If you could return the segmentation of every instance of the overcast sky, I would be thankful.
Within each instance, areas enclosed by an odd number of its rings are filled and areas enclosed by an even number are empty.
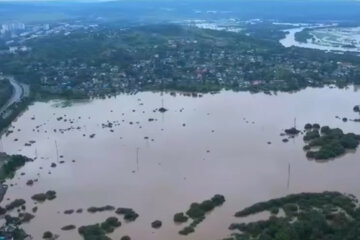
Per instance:
[[[57,1],[62,2],[60,1],[73,2],[71,1],[76,2],[96,2],[113,1],[124,1],[122,0],[0,0],[0,2],[46,2]]]
[[[101,2],[120,1],[137,1],[135,0],[0,0],[0,2],[86,2]],[[360,4],[360,0],[252,0],[255,1],[270,1],[268,2],[274,1],[278,1],[291,2],[293,1],[316,2],[322,1],[323,2],[359,2]],[[179,2],[183,1],[187,2],[192,1],[214,1],[220,2],[224,0],[158,0],[161,1],[174,1]],[[149,2],[154,1],[158,1],[156,0],[144,0]],[[232,0],[241,2],[243,0]]]
[[[63,1],[70,2],[74,1],[75,2],[96,2],[113,1],[137,1],[135,0],[0,0],[0,2],[28,2],[45,1]],[[320,0],[321,1],[356,1],[360,1],[360,0]],[[298,0],[281,0],[284,1],[300,1]],[[308,1],[310,2],[314,0],[302,0],[304,1]],[[212,1],[223,1],[221,0],[209,0]],[[157,1],[155,0],[148,0],[151,1]],[[175,0],[178,1],[182,1],[180,0]],[[318,1],[320,1],[319,0],[315,0]],[[237,0],[240,1],[242,0]],[[272,0],[267,0],[270,1]],[[196,0],[198,1],[200,0]]]

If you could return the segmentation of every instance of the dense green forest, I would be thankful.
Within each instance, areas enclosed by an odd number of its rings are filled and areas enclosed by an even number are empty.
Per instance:
[[[241,218],[245,218],[250,215],[266,211],[271,213],[271,218],[249,223],[235,223],[230,226],[230,230],[238,230],[242,233],[237,232],[230,238],[226,238],[229,240],[248,240],[252,239],[267,240],[355,240],[360,239],[360,211],[356,197],[346,195],[336,192],[326,192],[322,193],[305,193],[290,195],[282,198],[269,200],[270,201],[257,203],[236,213],[235,216]]]
[[[33,90],[47,95],[72,97],[97,96],[129,91],[170,89],[175,90],[205,92],[218,91],[222,89],[243,90],[255,92],[282,91],[290,91],[299,90],[309,86],[316,87],[332,84],[343,86],[360,81],[360,59],[354,55],[327,53],[319,50],[282,47],[276,39],[283,35],[282,28],[267,28],[265,24],[247,29],[249,34],[209,30],[173,24],[167,24],[140,26],[120,30],[115,24],[106,24],[90,31],[77,31],[67,35],[55,35],[29,40],[28,44],[32,51],[19,54],[2,55],[4,60],[0,62],[0,70],[17,78],[31,85]]]

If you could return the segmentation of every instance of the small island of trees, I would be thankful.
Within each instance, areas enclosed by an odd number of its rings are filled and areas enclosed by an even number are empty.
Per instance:
[[[306,143],[303,149],[307,152],[306,156],[311,159],[321,160],[325,160],[338,157],[339,156],[345,154],[347,150],[353,150],[357,148],[360,140],[360,136],[354,133],[344,133],[341,129],[337,128],[331,128],[327,126],[324,126],[320,128],[320,124],[306,124],[305,127],[306,133],[303,139]]]
[[[196,202],[191,204],[187,212],[186,210],[186,215],[183,213],[179,213],[175,214],[174,219],[175,222],[180,223],[186,222],[189,218],[193,220],[190,224],[179,231],[179,234],[183,235],[187,235],[194,232],[195,231],[195,227],[199,224],[204,220],[205,220],[206,214],[213,210],[216,207],[218,207],[222,205],[225,201],[225,197],[221,195],[217,194],[216,193],[210,200],[206,200],[200,203],[196,203]]]
[[[234,223],[228,228],[231,230],[239,230],[240,232],[233,233],[231,237],[225,240],[248,240],[252,239],[267,240],[308,240],[312,239],[323,240],[352,240],[359,239],[360,225],[359,226],[360,216],[360,211],[357,200],[354,196],[350,196],[335,192],[325,192],[321,193],[304,193],[289,195],[285,197],[274,199],[264,202],[257,203],[236,213],[234,216],[243,218],[255,214],[263,212],[271,212],[271,218],[248,223]],[[283,211],[284,215],[279,215],[279,209]]]
[[[355,105],[357,106],[354,106],[353,110],[354,112],[358,112],[359,114],[360,110],[360,105]]]
[[[89,225],[87,226],[83,226],[78,229],[79,234],[85,239],[83,240],[91,240],[95,239],[104,240],[110,240],[110,238],[106,236],[106,234],[111,233],[117,228],[121,226],[121,222],[115,217],[110,217],[100,224]]]
[[[4,153],[0,153],[0,162],[2,165],[0,168],[0,181],[3,182],[4,180],[13,178],[15,174],[16,170],[17,170],[26,164],[26,162],[30,162],[34,160],[21,155],[13,155],[11,156]]]

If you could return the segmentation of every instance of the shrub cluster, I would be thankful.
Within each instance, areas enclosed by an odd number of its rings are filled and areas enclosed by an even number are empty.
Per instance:
[[[359,146],[360,136],[353,133],[344,134],[342,130],[338,128],[331,129],[330,127],[326,126],[321,127],[317,128],[319,126],[314,127],[315,124],[311,126],[311,129],[308,124],[304,127],[307,129],[305,136],[303,138],[307,145],[304,146],[304,150],[307,151],[306,156],[309,158],[320,160],[324,160],[334,158],[346,153],[346,150],[356,149]],[[316,150],[313,149],[316,148]]]

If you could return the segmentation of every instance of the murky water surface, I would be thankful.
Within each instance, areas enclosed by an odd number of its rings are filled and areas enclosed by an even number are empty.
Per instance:
[[[349,122],[345,123],[334,116],[353,118],[360,117],[351,110],[359,102],[360,93],[351,88],[345,90],[324,88],[320,89],[309,89],[296,93],[281,93],[276,96],[259,94],[224,92],[215,95],[207,94],[197,98],[185,96],[145,92],[134,95],[121,95],[114,98],[73,104],[62,108],[59,101],[35,103],[13,124],[15,133],[1,138],[1,148],[9,154],[23,154],[37,159],[20,170],[14,179],[7,184],[16,184],[8,189],[7,199],[25,198],[29,212],[35,204],[31,199],[32,194],[53,190],[57,191],[57,199],[38,204],[39,209],[34,220],[23,227],[37,239],[41,239],[42,233],[49,230],[60,235],[59,239],[70,240],[81,239],[76,230],[67,232],[60,231],[61,226],[72,224],[78,226],[100,222],[113,214],[109,212],[94,214],[87,213],[67,215],[63,214],[64,210],[107,205],[132,208],[141,215],[135,222],[124,224],[109,237],[116,239],[129,234],[134,240],[220,239],[229,235],[228,225],[239,220],[232,216],[237,211],[256,202],[299,192],[333,190],[360,195],[359,179],[360,165],[360,152],[350,153],[338,159],[324,163],[307,160],[302,149],[304,144],[301,136],[283,144],[280,134],[285,128],[293,126],[295,117],[297,126],[302,128],[306,122],[315,122],[341,128],[345,131],[360,132],[360,123]],[[174,213],[187,210],[192,202],[205,200],[218,193],[226,197],[225,204],[208,215],[205,221],[199,225],[194,234],[184,237],[176,233],[183,227],[174,224],[172,220]],[[163,220],[163,227],[158,230],[152,229],[150,223],[156,219]],[[163,105],[169,110],[165,113],[153,112]],[[26,185],[28,179],[39,179],[32,187]],[[114,123],[112,129],[102,127],[109,121]],[[31,140],[36,142],[30,146],[23,146]],[[54,162],[58,164],[56,168],[49,167]],[[289,164],[290,170],[290,180],[288,174]],[[5,199],[3,205],[10,201]]]

